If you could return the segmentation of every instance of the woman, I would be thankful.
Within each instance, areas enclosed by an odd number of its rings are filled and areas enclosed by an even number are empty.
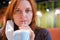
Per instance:
[[[4,23],[3,27],[4,26],[2,33],[2,40],[7,40],[8,38],[6,36],[6,32],[5,34],[6,28],[6,24],[8,20],[12,20],[14,24],[14,31],[23,29],[26,30],[30,30],[30,35],[31,33],[30,38],[30,40],[51,40],[50,34],[49,33],[46,29],[38,28],[36,25],[35,21],[36,7],[34,6],[36,6],[34,2],[34,0],[12,0],[10,5],[9,5],[5,14]]]

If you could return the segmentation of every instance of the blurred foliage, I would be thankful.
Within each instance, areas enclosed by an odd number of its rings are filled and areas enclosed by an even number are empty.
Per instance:
[[[58,17],[53,16],[55,15],[54,12],[55,7],[56,8],[60,8],[60,1],[56,2],[51,2],[41,3],[37,3],[37,10],[41,10],[43,15],[41,19],[38,15],[36,21],[38,26],[45,28],[60,28],[60,16]],[[46,11],[46,9],[49,9],[49,12]]]

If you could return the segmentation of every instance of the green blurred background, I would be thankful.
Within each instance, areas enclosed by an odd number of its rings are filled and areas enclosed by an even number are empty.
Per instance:
[[[36,22],[39,27],[46,28],[60,28],[60,0],[56,1],[55,3],[55,1],[47,2],[49,1],[43,2],[38,2],[37,5],[37,11]],[[40,15],[39,13],[40,11]]]

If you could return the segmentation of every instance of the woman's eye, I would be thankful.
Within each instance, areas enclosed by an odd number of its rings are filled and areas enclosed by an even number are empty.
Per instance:
[[[32,11],[33,10],[25,10],[26,13],[28,13]]]
[[[22,12],[18,9],[16,9],[15,12],[16,14],[20,14]]]
[[[17,9],[16,12],[20,12],[21,11]]]

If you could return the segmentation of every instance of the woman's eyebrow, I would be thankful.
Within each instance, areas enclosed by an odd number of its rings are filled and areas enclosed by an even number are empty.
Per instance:
[[[31,10],[32,10],[32,9],[28,7],[28,8],[25,9]]]
[[[19,10],[21,9],[17,8],[15,9],[19,9]]]
[[[17,8],[15,9],[21,11],[20,8]]]

